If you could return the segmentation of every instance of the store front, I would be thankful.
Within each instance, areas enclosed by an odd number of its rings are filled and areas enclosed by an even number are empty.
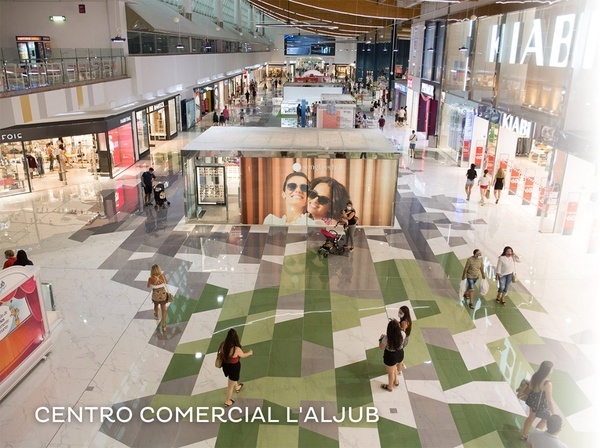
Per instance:
[[[421,80],[420,91],[417,115],[417,132],[421,132],[425,133],[427,138],[436,135],[438,108],[438,99],[436,95],[439,95],[439,87],[432,83]]]
[[[361,226],[388,226],[393,223],[397,176],[400,154],[381,132],[374,130],[251,128],[228,128],[212,127],[181,150],[184,171],[185,211],[187,221],[207,223],[229,223],[283,225],[336,225],[340,211],[350,198],[360,214]],[[318,142],[326,141],[339,146],[319,147]]]
[[[140,158],[135,146],[134,131],[132,120],[133,111],[121,114],[93,120],[67,121],[47,121],[40,123],[17,126],[0,131],[0,153],[0,197],[59,187],[68,183],[83,183],[99,175],[114,178],[131,166]]]
[[[465,165],[469,162],[472,146],[474,121],[477,104],[456,96],[448,94],[442,94],[441,118],[439,128],[439,137],[438,146],[439,150],[447,154],[451,159],[456,161],[458,166]]]
[[[180,124],[180,95],[146,106],[144,109],[146,113],[146,122],[148,130],[150,146],[155,146],[157,141],[161,141],[170,140],[176,137]]]
[[[195,117],[196,123],[200,122],[203,116],[214,111],[213,92],[213,88],[212,84],[206,86],[195,88],[194,91]]]
[[[395,111],[406,106],[407,106],[407,91],[408,93],[407,84],[407,80],[399,80],[394,82],[393,110]]]

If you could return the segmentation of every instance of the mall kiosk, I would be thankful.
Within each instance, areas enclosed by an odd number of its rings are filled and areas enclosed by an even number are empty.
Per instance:
[[[183,164],[186,220],[190,222],[289,225],[290,209],[303,208],[301,215],[293,224],[312,226],[327,225],[337,222],[342,208],[340,201],[352,200],[359,216],[361,226],[393,226],[398,167],[401,154],[379,130],[348,129],[212,127],[183,148],[181,154]],[[295,184],[300,190],[296,196],[287,190]],[[320,207],[310,207],[309,201],[320,201]]]
[[[52,347],[51,336],[46,311],[44,306],[42,289],[39,277],[39,267],[29,267],[13,266],[0,271],[0,401],[45,357]]]

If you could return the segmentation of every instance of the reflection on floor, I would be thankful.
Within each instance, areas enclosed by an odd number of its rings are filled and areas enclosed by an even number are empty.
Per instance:
[[[323,240],[317,228],[186,224],[183,219],[182,181],[177,171],[160,166],[159,176],[171,182],[167,193],[172,205],[164,211],[142,206],[138,196],[129,193],[117,213],[88,225],[71,223],[61,230],[36,217],[39,239],[30,249],[30,258],[42,268],[42,279],[53,284],[63,321],[54,334],[55,349],[1,405],[2,442],[8,446],[209,447],[213,446],[410,447],[524,447],[519,437],[526,411],[513,390],[546,359],[554,361],[553,384],[557,411],[566,418],[560,438],[571,447],[596,446],[597,313],[590,312],[596,288],[597,258],[586,253],[587,241],[579,234],[568,237],[538,233],[536,213],[513,196],[483,207],[463,200],[464,171],[430,160],[403,160],[399,176],[394,228],[358,228],[355,252],[323,258],[316,253]],[[474,311],[458,299],[458,284],[464,261],[476,247],[484,253],[488,275],[504,245],[511,244],[520,256],[519,283],[512,286],[506,307],[495,303],[494,288],[485,296],[478,294]],[[230,327],[237,329],[245,350],[253,349],[255,355],[242,360],[243,390],[234,397],[246,421],[263,414],[252,422],[178,422],[168,412],[206,407],[209,413],[224,406],[226,379],[214,365],[217,347]],[[410,307],[414,323],[400,384],[391,394],[379,387],[387,378],[377,340],[401,304]],[[115,410],[125,407],[133,411],[130,422],[104,422],[38,423],[34,411],[41,406],[105,406]],[[159,263],[177,290],[175,301],[169,305],[167,330],[163,333],[155,321],[146,281],[152,264]],[[143,164],[119,182],[136,189]],[[369,421],[368,411],[377,408],[378,421]],[[146,423],[141,419],[155,417],[169,421]],[[53,206],[45,195],[40,207]],[[400,139],[407,131],[390,130]],[[103,198],[111,193],[105,185]]]

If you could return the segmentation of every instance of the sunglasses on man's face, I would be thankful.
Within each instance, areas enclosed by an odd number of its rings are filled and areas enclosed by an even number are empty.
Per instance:
[[[287,189],[292,192],[296,190],[298,188],[298,184],[296,183],[291,182],[286,185]],[[300,185],[299,186],[300,190],[305,193],[308,191],[308,185],[306,184],[302,184]]]
[[[321,205],[326,205],[330,203],[330,199],[328,197],[319,195],[315,190],[310,190],[308,196],[309,200],[317,199],[317,202]]]

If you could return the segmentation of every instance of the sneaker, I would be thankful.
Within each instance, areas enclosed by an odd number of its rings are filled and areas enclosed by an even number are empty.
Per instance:
[[[499,200],[496,200],[495,203],[498,204]]]

